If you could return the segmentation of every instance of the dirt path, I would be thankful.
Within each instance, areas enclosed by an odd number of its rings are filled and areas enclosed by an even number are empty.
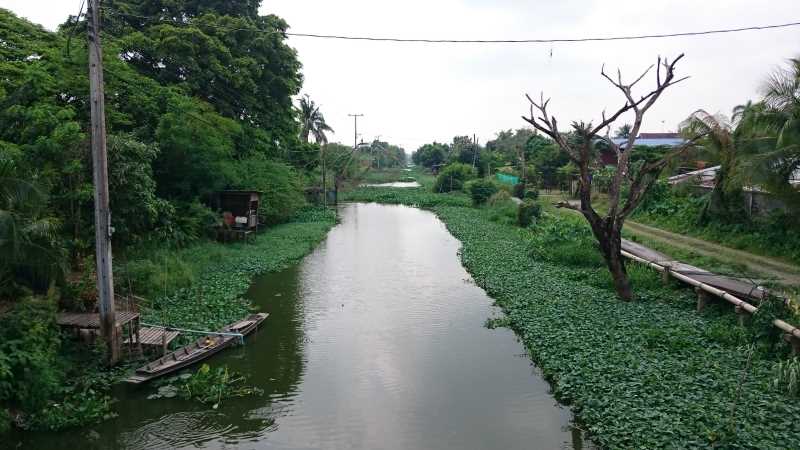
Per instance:
[[[738,264],[746,266],[748,270],[765,275],[784,285],[795,286],[800,285],[800,267],[772,258],[753,254],[745,251],[734,249],[700,239],[674,233],[628,220],[624,223],[626,230],[640,236],[664,243],[668,245],[709,257],[725,262]]]

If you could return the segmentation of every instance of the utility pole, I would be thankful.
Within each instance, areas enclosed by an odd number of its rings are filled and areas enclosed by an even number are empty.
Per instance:
[[[362,117],[365,115],[361,114],[349,114],[347,115],[354,118],[354,151],[357,147],[358,143],[357,141],[358,137],[357,128],[357,121],[358,117]]]
[[[120,354],[119,337],[116,327],[112,265],[111,232],[107,162],[106,133],[104,103],[104,88],[101,44],[100,39],[100,0],[89,0],[87,16],[91,120],[91,139],[93,166],[97,283],[99,297],[100,323],[101,332],[108,347],[108,363],[114,366],[119,360]]]
[[[474,169],[476,165],[477,153],[477,143],[476,134],[473,134],[473,159],[472,168]]]
[[[379,170],[381,169],[380,158],[380,150],[383,149],[382,143],[380,139],[383,135],[378,135],[375,140],[376,144],[377,157],[376,159],[373,151],[373,159],[374,157],[377,164],[377,169]]]
[[[322,187],[323,207],[327,209],[327,195],[326,178],[325,155],[324,151],[326,143],[322,143],[320,146],[321,171],[322,173]]]

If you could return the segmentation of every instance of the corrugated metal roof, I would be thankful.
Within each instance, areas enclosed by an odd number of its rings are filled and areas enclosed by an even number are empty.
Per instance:
[[[664,146],[673,147],[678,146],[684,143],[686,139],[680,138],[645,138],[639,137],[634,142],[634,146],[644,146],[653,147]],[[627,143],[627,138],[613,138],[612,140],[618,145],[623,146]]]

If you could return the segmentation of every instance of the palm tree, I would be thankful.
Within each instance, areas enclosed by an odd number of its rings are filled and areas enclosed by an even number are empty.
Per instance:
[[[0,261],[0,296],[12,294],[15,286],[15,278],[20,277],[25,278],[29,281],[41,285],[54,278],[63,269],[61,264],[63,253],[59,247],[57,238],[58,224],[57,220],[44,214],[46,202],[44,194],[32,183],[18,177],[13,162],[6,160],[0,160],[0,252],[3,256]]]
[[[728,218],[742,212],[743,207],[742,186],[737,180],[736,174],[738,161],[736,125],[736,121],[741,119],[743,112],[742,107],[736,107],[734,111],[734,121],[730,121],[723,115],[713,115],[701,109],[694,112],[680,126],[682,134],[686,136],[704,136],[700,142],[702,148],[720,162],[720,168],[716,173],[714,189],[703,211],[702,220],[714,215]]]
[[[791,207],[800,208],[800,192],[791,185],[790,181],[800,170],[800,58],[789,59],[788,66],[775,70],[762,85],[763,101],[745,106],[739,111],[741,119],[737,132],[742,135],[742,149],[747,153],[743,160],[743,165],[746,169],[741,172],[748,175],[748,180],[763,185],[780,197]]]
[[[308,143],[310,135],[313,135],[316,142],[322,145],[328,142],[325,132],[333,132],[333,129],[326,123],[323,115],[320,111],[320,107],[306,94],[300,100],[301,137],[304,142]]]

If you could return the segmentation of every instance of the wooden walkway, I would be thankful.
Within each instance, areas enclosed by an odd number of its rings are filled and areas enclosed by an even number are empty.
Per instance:
[[[64,328],[68,328],[98,330],[100,329],[99,313],[74,313],[62,312],[57,315],[57,324]],[[118,311],[116,314],[116,326],[121,327],[139,319],[139,313],[127,311]]]
[[[702,311],[711,296],[719,297],[734,305],[741,324],[744,319],[744,314],[755,314],[758,308],[752,304],[768,296],[767,290],[747,280],[719,275],[672,259],[663,254],[636,243],[623,239],[622,248],[622,253],[624,257],[647,265],[661,272],[665,281],[672,277],[695,287],[697,294],[697,312]],[[773,325],[782,331],[784,340],[791,345],[793,354],[800,355],[800,328],[795,326],[780,319],[772,319]]]
[[[715,287],[730,293],[738,297],[750,300],[761,300],[767,295],[766,290],[753,281],[745,278],[732,277],[716,274],[701,268],[684,263],[674,259],[669,256],[629,240],[622,239],[622,249],[627,252],[647,261],[654,263],[666,268],[670,272],[682,274],[698,281]]]

